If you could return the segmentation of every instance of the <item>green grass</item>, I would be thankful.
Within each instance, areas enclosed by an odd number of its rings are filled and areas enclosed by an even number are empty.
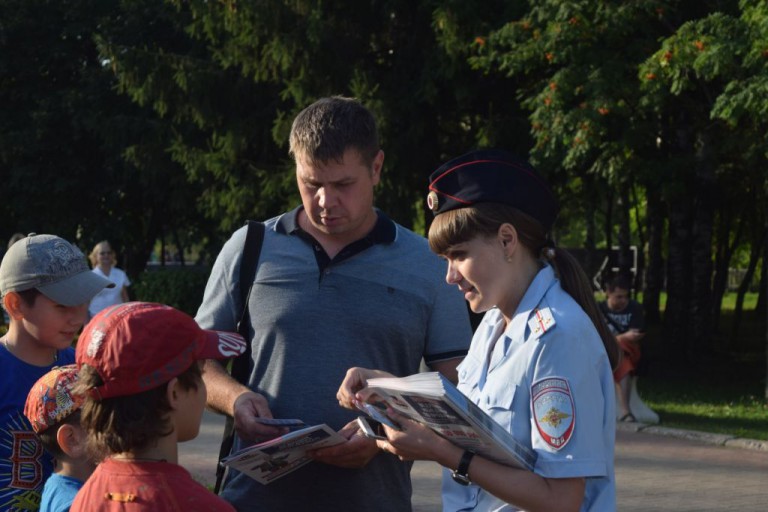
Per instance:
[[[708,372],[701,372],[699,377],[667,376],[647,375],[638,379],[638,390],[646,404],[659,414],[662,426],[723,434],[752,439],[768,440],[768,405],[764,397],[764,388],[765,370],[762,375],[744,378],[731,378],[727,375],[716,376]]]

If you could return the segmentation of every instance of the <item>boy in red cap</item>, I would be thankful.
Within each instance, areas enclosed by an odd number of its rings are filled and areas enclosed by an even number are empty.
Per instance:
[[[54,459],[54,473],[45,481],[39,512],[65,512],[69,511],[76,494],[96,467],[86,453],[86,432],[80,425],[80,409],[85,397],[72,392],[78,375],[76,364],[59,367],[55,367],[37,381],[28,394],[24,412],[43,446]]]
[[[224,359],[238,355],[245,350],[245,342],[239,334],[202,330],[190,316],[170,307],[153,303],[131,302],[101,310],[88,324],[78,342],[76,356],[80,377],[76,391],[86,394],[81,421],[89,436],[89,446],[101,463],[78,494],[71,511],[90,511],[142,510],[185,511],[235,510],[230,505],[193,480],[188,472],[178,464],[178,443],[197,437],[206,398],[206,389],[201,377],[200,362],[206,359]]]

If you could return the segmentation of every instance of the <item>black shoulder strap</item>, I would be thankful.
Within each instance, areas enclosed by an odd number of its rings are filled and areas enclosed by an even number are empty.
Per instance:
[[[248,220],[246,223],[247,227],[247,232],[240,264],[240,274],[239,285],[242,310],[236,330],[247,340],[250,323],[250,316],[248,312],[248,306],[250,293],[255,276],[264,236],[265,226],[260,222]],[[251,356],[251,344],[247,342],[246,351],[235,359],[232,364],[231,376],[241,383],[247,383],[249,364]]]
[[[248,313],[248,306],[250,293],[254,280],[263,243],[265,228],[264,223],[249,220],[245,223],[248,227],[240,265],[240,278],[239,282],[242,310],[236,331],[248,341],[248,331],[250,324],[250,317]],[[214,493],[219,494],[226,470],[220,463],[221,459],[227,456],[231,451],[235,435],[233,418],[227,417],[216,470],[216,480],[214,488]],[[231,376],[240,383],[247,384],[251,355],[251,344],[247,343],[245,352],[232,361]]]

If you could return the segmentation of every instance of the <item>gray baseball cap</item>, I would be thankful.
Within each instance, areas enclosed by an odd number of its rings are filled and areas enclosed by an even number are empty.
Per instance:
[[[3,296],[10,291],[18,292],[34,288],[53,301],[66,306],[75,306],[87,303],[99,292],[106,287],[113,288],[115,284],[91,271],[82,252],[76,247],[58,236],[45,234],[39,235],[33,233],[13,244],[9,249],[0,264],[0,292]]]

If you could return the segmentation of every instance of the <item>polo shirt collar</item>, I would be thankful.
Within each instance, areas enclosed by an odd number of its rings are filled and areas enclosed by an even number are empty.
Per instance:
[[[377,221],[373,229],[363,238],[367,238],[373,244],[389,244],[394,242],[396,237],[396,226],[394,222],[379,209],[375,209],[377,216]],[[299,205],[294,209],[282,215],[278,220],[274,229],[279,233],[284,234],[296,234],[305,231],[298,225],[298,213],[303,210],[303,206]]]

